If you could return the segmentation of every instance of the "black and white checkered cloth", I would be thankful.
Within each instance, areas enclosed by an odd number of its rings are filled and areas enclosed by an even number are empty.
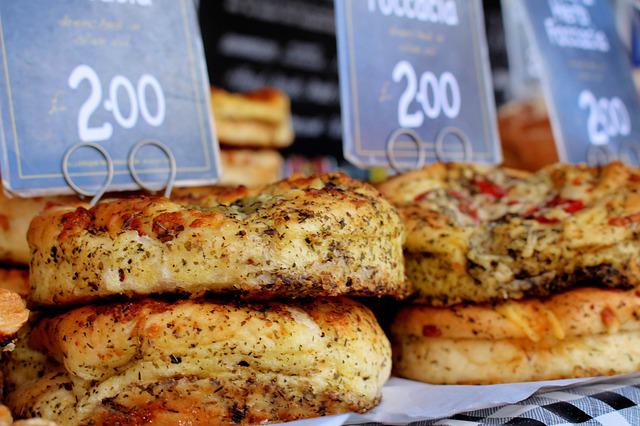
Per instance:
[[[640,378],[625,379],[618,382],[575,387],[563,390],[537,394],[519,403],[458,414],[450,418],[423,422],[413,423],[417,426],[428,425],[463,426],[490,425],[549,426],[571,425],[575,424],[605,426],[635,426],[640,425]]]
[[[462,413],[443,419],[414,422],[411,426],[471,426],[494,425],[535,426],[587,425],[602,426],[640,426],[640,377],[633,377],[612,382],[581,386],[535,394],[527,399],[518,403]],[[375,422],[360,426],[380,425]]]

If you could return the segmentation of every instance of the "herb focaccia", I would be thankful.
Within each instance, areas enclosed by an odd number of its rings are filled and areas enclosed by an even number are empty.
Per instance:
[[[0,268],[0,288],[8,290],[17,294],[24,299],[27,299],[30,291],[29,278],[28,270],[22,269]]]
[[[16,293],[0,287],[0,351],[7,351],[13,349],[13,342],[17,333],[20,329],[27,321],[29,317],[29,312],[23,299]]]
[[[211,105],[215,120],[216,132],[221,145],[231,147],[282,148],[289,146],[293,141],[294,137],[291,118],[290,100],[284,93],[272,88],[267,88],[245,93],[231,93],[218,88],[213,88],[211,94]]]
[[[5,264],[26,265],[29,263],[30,254],[28,245],[26,239],[27,230],[32,219],[44,209],[65,204],[79,204],[79,200],[74,197],[40,197],[30,198],[8,197],[0,189],[0,262]]]
[[[422,305],[410,305],[402,308],[391,326],[395,374],[411,379],[437,384],[487,384],[597,376],[636,372],[640,367],[640,293],[636,290],[578,288],[544,299],[513,300],[493,305],[485,304],[470,305],[462,304],[450,307],[434,307]]]
[[[222,149],[220,152],[222,168],[222,174],[218,183],[220,185],[245,185],[251,187],[259,187],[279,180],[281,177],[284,160],[282,156],[275,150],[264,149],[260,150],[236,149]]]
[[[638,284],[640,276],[640,171],[616,162],[603,167],[592,167],[557,164],[532,174],[506,169],[453,163],[434,165],[390,179],[380,186],[380,191],[399,208],[407,229],[405,252],[407,276],[415,285],[418,301],[439,305],[449,305],[465,301],[482,302],[551,294],[558,289],[586,285],[629,288]]]
[[[209,197],[201,191],[183,192],[181,201],[174,201],[159,197],[137,197],[105,201],[92,208],[61,207],[49,209],[34,219],[29,230],[28,238],[32,253],[30,278],[32,303],[43,305],[75,304],[113,295],[139,295],[161,293],[187,293],[193,295],[209,292],[237,292],[255,298],[352,295],[403,297],[407,292],[402,258],[403,226],[396,210],[372,187],[339,174],[330,174],[319,177],[288,179],[243,196],[233,192]],[[199,205],[187,205],[191,197]]]
[[[273,302],[246,303],[194,299],[171,302],[147,299],[133,302],[81,307],[37,322],[30,334],[25,330],[16,350],[4,366],[8,385],[7,402],[18,417],[38,416],[70,426],[84,424],[100,425],[233,424],[260,424],[353,411],[362,412],[376,405],[391,368],[391,354],[389,342],[369,309],[356,302],[341,297],[289,303]]]
[[[0,269],[0,351],[11,351],[14,346],[14,342],[17,334],[23,325],[28,321],[29,313],[24,298],[28,296],[29,289],[28,276],[28,272],[24,270],[12,269]]]

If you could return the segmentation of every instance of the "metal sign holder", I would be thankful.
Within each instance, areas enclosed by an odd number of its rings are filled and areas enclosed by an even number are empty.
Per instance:
[[[114,163],[112,158],[106,149],[97,143],[89,142],[81,142],[74,145],[67,150],[62,161],[62,173],[67,184],[79,195],[83,197],[93,197],[89,203],[92,207],[97,204],[107,191],[111,185],[114,175]],[[137,185],[143,190],[150,192],[156,192],[164,189],[164,196],[169,198],[175,184],[177,173],[177,163],[174,155],[171,149],[163,143],[153,140],[142,140],[135,144],[130,151],[127,160],[128,168],[132,178]],[[90,148],[99,152],[106,162],[107,168],[107,174],[106,178],[100,187],[93,191],[82,188],[73,181],[69,168],[69,162],[70,158],[77,150],[83,148]],[[152,188],[143,182],[135,165],[135,160],[140,149],[148,145],[157,146],[168,158],[170,167],[168,179],[164,185],[159,188]]]
[[[414,130],[403,128],[398,128],[388,138],[386,144],[386,153],[390,167],[397,173],[402,173],[407,171],[424,167],[426,161],[428,145],[420,137]],[[440,162],[448,162],[448,155],[444,148],[446,139],[451,135],[460,141],[463,151],[463,162],[470,162],[473,157],[473,148],[468,137],[460,128],[449,126],[440,130],[436,137],[434,155],[436,160]],[[415,167],[404,168],[398,161],[395,149],[396,144],[401,136],[407,136],[417,146],[417,157]]]
[[[610,145],[590,145],[587,149],[587,164],[590,166],[597,166],[607,164],[615,159],[615,155],[609,146]]]

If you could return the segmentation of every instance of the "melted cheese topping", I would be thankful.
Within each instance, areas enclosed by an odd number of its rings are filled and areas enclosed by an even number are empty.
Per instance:
[[[548,321],[553,335],[556,339],[561,340],[565,339],[566,335],[564,330],[561,325],[557,317],[551,310],[547,309],[542,305],[542,309]]]
[[[383,194],[393,201],[402,213],[408,232],[404,248],[408,279],[417,287],[417,301],[434,305],[452,305],[463,302],[498,302],[504,299],[548,295],[558,290],[597,283],[606,287],[626,288],[640,282],[640,274],[634,264],[640,256],[640,241],[637,230],[640,226],[640,171],[617,162],[598,168],[558,164],[545,168],[534,174],[518,173],[502,168],[486,168],[465,164],[448,163],[434,165],[393,178],[380,186]],[[415,194],[416,188],[423,192],[408,200],[404,192]],[[432,181],[440,182],[438,189],[423,191],[427,187],[435,186]],[[453,262],[465,268],[453,268]]]
[[[536,342],[540,341],[541,337],[530,324],[528,312],[524,309],[516,302],[508,302],[496,307],[496,311],[509,320],[524,332],[531,341]]]

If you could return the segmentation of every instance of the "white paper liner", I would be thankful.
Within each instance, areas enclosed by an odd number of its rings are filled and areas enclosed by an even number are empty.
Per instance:
[[[516,403],[526,399],[537,392],[545,392],[571,388],[571,387],[601,384],[607,384],[617,386],[632,378],[640,377],[640,372],[631,374],[603,377],[557,380],[493,385],[473,386],[431,385],[415,381],[392,377],[383,387],[383,399],[379,406],[365,414],[346,414],[303,420],[287,423],[287,426],[339,426],[347,424],[359,424],[373,422],[395,425],[404,425],[412,422],[449,417],[458,413]]]

